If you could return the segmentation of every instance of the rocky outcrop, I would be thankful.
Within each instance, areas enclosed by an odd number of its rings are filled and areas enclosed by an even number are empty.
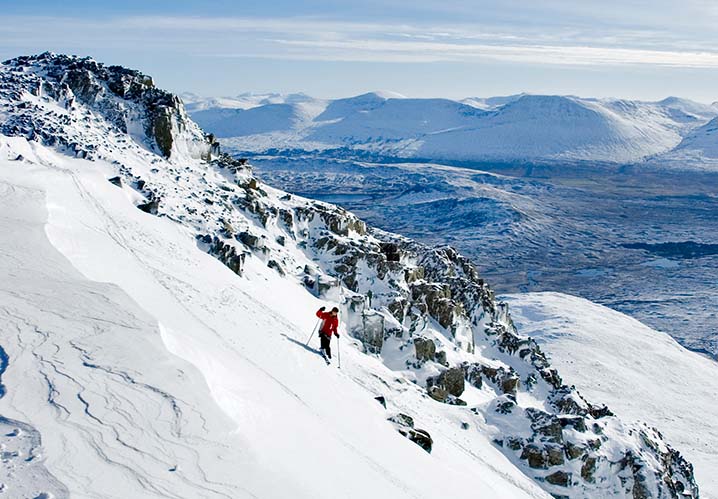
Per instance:
[[[385,326],[385,319],[383,315],[373,310],[370,310],[362,312],[362,330],[360,338],[367,352],[372,353],[380,353],[383,345]]]
[[[389,421],[392,422],[399,433],[418,445],[427,452],[431,454],[433,443],[433,441],[429,433],[424,430],[415,428],[413,418],[405,414],[398,414],[389,418]]]
[[[427,389],[430,396],[437,401],[458,405],[466,405],[458,398],[463,394],[465,387],[464,371],[460,368],[450,368],[443,371],[440,375],[433,377],[427,379]]]
[[[180,150],[196,157],[209,160],[219,152],[219,147],[213,136],[204,134],[195,123],[189,119],[179,98],[154,86],[152,78],[138,71],[116,66],[106,66],[92,59],[48,53],[21,57],[2,62],[6,67],[0,78],[0,95],[14,98],[7,100],[19,102],[8,113],[8,118],[0,127],[1,133],[40,141],[47,145],[63,147],[79,157],[91,159],[101,157],[106,137],[77,136],[77,132],[68,134],[69,129],[56,126],[54,118],[69,124],[80,119],[80,113],[74,118],[72,112],[81,104],[102,116],[113,129],[154,149],[166,158],[172,157],[173,151]],[[47,96],[59,102],[69,114],[53,116],[38,111],[37,105],[21,97],[21,89],[35,96]],[[139,137],[134,131],[138,128],[144,131],[144,137]]]
[[[241,275],[243,270],[246,253],[237,250],[235,246],[223,240],[216,236],[206,235],[198,236],[198,241],[206,252],[214,256],[229,268],[236,274]]]
[[[436,354],[436,347],[434,341],[430,339],[421,337],[416,337],[413,342],[415,347],[416,357],[418,361],[434,361]]]

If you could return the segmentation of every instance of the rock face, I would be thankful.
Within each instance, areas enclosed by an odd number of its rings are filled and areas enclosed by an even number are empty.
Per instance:
[[[454,400],[450,397],[459,397],[463,394],[465,387],[465,382],[463,370],[457,367],[444,370],[439,376],[427,379],[427,387],[429,395],[436,400],[443,402]]]
[[[384,335],[384,327],[385,319],[383,315],[375,311],[370,311],[363,312],[362,317],[363,326],[361,339],[367,351],[371,353],[380,353],[382,348]]]
[[[81,121],[81,115],[73,113],[81,104],[99,114],[121,133],[154,149],[168,159],[175,153],[182,152],[208,160],[219,153],[219,147],[214,138],[204,134],[188,117],[179,98],[154,86],[152,78],[137,71],[117,66],[106,66],[91,59],[45,53],[40,55],[21,57],[3,62],[6,68],[0,81],[0,94],[16,93],[22,89],[38,97],[48,97],[60,103],[66,112],[62,114],[55,110],[57,117],[71,123]],[[12,136],[23,136],[49,145],[63,147],[82,158],[98,158],[102,156],[102,136],[88,142],[88,138],[64,134],[63,129],[50,123],[49,119],[39,119],[38,104],[32,104],[25,100],[24,107],[15,107],[7,114],[11,117],[0,127],[0,133]],[[139,136],[135,130],[142,130]]]
[[[436,356],[436,347],[434,342],[430,339],[420,337],[414,338],[414,344],[416,355],[417,360],[422,361],[427,361],[434,360]]]
[[[205,251],[216,257],[236,274],[241,275],[246,257],[246,253],[229,243],[216,236],[205,235],[203,236],[198,236],[198,240],[207,247]]]
[[[168,217],[197,233],[197,245],[240,276],[247,260],[263,265],[339,307],[342,324],[374,356],[408,384],[410,379],[435,400],[456,406],[448,410],[461,412],[461,420],[476,421],[495,430],[497,446],[552,495],[570,497],[699,497],[691,466],[653,428],[621,421],[606,407],[591,404],[561,378],[534,340],[521,335],[514,325],[507,305],[497,300],[472,263],[450,247],[435,248],[369,227],[354,215],[338,207],[292,195],[267,186],[254,176],[245,161],[223,155],[214,141],[187,118],[178,98],[156,88],[151,79],[140,72],[102,65],[90,59],[45,54],[6,61],[0,71],[0,132],[52,146],[67,154],[88,159],[109,159],[126,149],[152,167],[145,169],[113,162],[120,185],[137,190],[152,205],[144,207],[149,213]],[[400,433],[430,451],[434,442],[427,432],[414,428],[413,420],[404,415],[391,420]],[[467,400],[487,400],[484,404],[463,407]],[[86,125],[87,115],[97,116],[97,124]]]

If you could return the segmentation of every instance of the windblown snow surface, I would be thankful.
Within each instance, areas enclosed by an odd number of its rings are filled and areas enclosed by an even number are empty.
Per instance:
[[[718,499],[718,381],[718,366],[716,362],[683,348],[668,335],[654,330],[623,314],[581,298],[557,293],[530,293],[504,296],[511,304],[513,318],[520,330],[536,339],[549,355],[552,361],[579,389],[593,400],[608,404],[621,417],[628,420],[642,420],[661,429],[666,437],[680,447],[695,467],[697,479],[701,485],[701,498]]]
[[[6,458],[19,468],[4,479],[7,497],[35,497],[42,493],[85,498],[172,497],[360,497],[549,497],[490,442],[491,429],[477,416],[470,431],[462,430],[455,408],[426,399],[419,388],[356,349],[351,339],[342,339],[342,370],[327,366],[313,350],[303,347],[315,323],[313,312],[321,302],[253,257],[248,260],[245,278],[240,279],[220,262],[197,248],[193,235],[167,218],[157,218],[136,209],[128,192],[106,182],[112,165],[64,157],[35,144],[3,138],[0,183],[3,276],[1,287],[4,346],[11,361],[2,378],[8,392],[0,402],[0,412],[10,419],[32,423],[43,438],[45,471],[23,470],[26,454]],[[436,442],[431,455],[400,435],[386,419],[389,414],[373,397],[392,391],[388,410],[422,415],[420,422]]]

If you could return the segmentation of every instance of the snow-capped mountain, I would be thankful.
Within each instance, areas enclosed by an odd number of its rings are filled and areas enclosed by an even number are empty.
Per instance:
[[[370,93],[350,98],[333,100],[310,99],[305,96],[299,101],[288,99],[246,109],[206,101],[191,115],[202,127],[213,132],[236,151],[265,152],[269,150],[299,149],[339,156],[368,154],[438,160],[504,161],[569,161],[588,160],[621,163],[633,162],[672,150],[693,129],[704,124],[718,113],[715,107],[673,97],[659,102],[648,102],[608,99],[589,99],[570,96],[521,95],[483,99],[470,98],[459,101],[444,99],[412,99],[385,93]]]
[[[1,313],[8,333],[2,336],[2,415],[4,455],[3,490],[32,497],[342,497],[699,497],[691,466],[654,427],[617,418],[608,407],[592,403],[562,379],[535,341],[516,330],[506,303],[499,301],[471,262],[449,247],[434,248],[372,228],[342,208],[292,195],[259,182],[246,163],[221,153],[215,140],[187,118],[182,103],[139,72],[50,53],[6,61],[0,68],[0,226],[4,233]],[[339,306],[342,338],[334,341],[341,370],[326,365],[313,348],[314,311],[322,304]],[[369,95],[361,102],[338,103],[334,111],[354,106],[369,113],[379,100]],[[435,106],[450,116],[460,104],[438,101]]]
[[[269,93],[261,94],[248,92],[232,97],[218,97],[206,98],[193,93],[185,92],[180,95],[187,111],[191,113],[208,109],[222,108],[235,109],[248,109],[265,105],[273,104],[296,103],[314,100],[309,96],[303,93],[286,94],[276,93]]]

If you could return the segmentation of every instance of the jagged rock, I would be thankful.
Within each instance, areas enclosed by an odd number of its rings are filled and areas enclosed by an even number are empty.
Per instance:
[[[534,408],[527,408],[525,412],[531,422],[531,426],[536,436],[542,440],[549,442],[563,444],[563,438],[562,427],[560,421],[556,416]]]
[[[507,373],[501,380],[501,388],[503,393],[511,395],[516,396],[518,388],[520,382],[520,378],[515,374],[511,373]]]
[[[372,353],[380,353],[383,345],[384,335],[384,316],[377,312],[372,310],[367,310],[362,313],[362,333],[360,338],[367,352]]]
[[[246,246],[252,249],[263,249],[264,245],[261,238],[248,232],[244,231],[236,235],[236,239],[241,242]]]
[[[328,297],[332,291],[338,290],[340,286],[340,282],[336,279],[320,275],[316,280],[316,289],[318,296],[323,297]]]
[[[122,178],[119,176],[115,176],[108,179],[108,181],[114,185],[120,187],[122,187]]]
[[[137,208],[149,214],[156,215],[158,212],[160,202],[159,198],[154,198],[147,202],[137,205]]]
[[[420,337],[415,337],[414,340],[414,344],[416,355],[417,360],[422,361],[431,361],[435,359],[436,347],[434,341],[426,338]]]
[[[450,288],[446,285],[435,283],[426,283],[421,282],[412,284],[411,288],[412,292],[412,299],[415,304],[423,304],[430,315],[444,328],[448,328],[453,324],[454,318],[454,314],[457,308],[456,304],[451,298],[451,293]]]
[[[516,406],[516,402],[504,394],[503,396],[497,397],[495,404],[495,412],[502,414],[511,414]]]
[[[204,235],[196,238],[206,246],[206,250],[209,254],[213,255],[236,274],[241,275],[245,260],[246,254],[242,252],[238,252],[236,248],[230,244],[224,242],[216,236]]]
[[[388,304],[387,307],[392,316],[397,319],[398,322],[403,322],[405,316],[404,314],[406,307],[408,304],[406,300],[398,298]]]
[[[567,442],[565,446],[565,450],[567,455],[570,460],[574,460],[586,454],[586,447],[581,445],[577,445],[571,442]]]
[[[465,386],[464,373],[461,367],[456,367],[447,369],[437,376],[433,377],[427,379],[427,387],[431,396],[437,400],[446,401],[449,395],[453,395],[454,397],[458,397],[464,392]]]
[[[544,449],[535,444],[529,444],[523,448],[523,450],[520,459],[527,460],[529,467],[536,469],[544,469],[548,468],[548,456]]]
[[[512,437],[508,437],[506,440],[506,447],[514,451],[517,451],[522,449],[524,445],[524,442],[522,438]]]
[[[438,351],[435,357],[435,361],[445,366],[448,366],[447,357],[447,355],[445,351]]]
[[[433,441],[429,433],[424,430],[415,428],[413,418],[405,414],[399,414],[388,418],[394,425],[398,432],[424,449],[426,452],[431,453],[433,445]]]
[[[563,428],[569,427],[569,426],[580,432],[586,432],[587,430],[586,421],[584,417],[580,416],[560,416],[559,419],[560,423]]]
[[[384,396],[378,396],[374,398],[377,401],[386,409],[386,400]]]
[[[595,419],[599,419],[605,417],[612,416],[616,415],[605,405],[600,406],[589,404],[589,414]]]
[[[560,470],[546,476],[545,480],[549,483],[559,486],[564,487],[568,487],[571,479],[571,475],[563,471]]]
[[[586,416],[589,412],[589,405],[578,392],[567,386],[562,386],[561,388],[554,390],[550,397],[551,402],[558,410],[562,414],[569,414],[582,416]]]
[[[381,252],[386,256],[387,261],[391,261],[398,262],[401,260],[401,252],[398,245],[394,243],[380,243]]]
[[[407,283],[412,283],[424,279],[424,267],[420,266],[405,269],[404,274],[404,278]]]
[[[387,419],[390,421],[406,427],[414,428],[414,421],[412,417],[403,413],[399,413]]]
[[[286,274],[285,270],[283,268],[277,261],[273,260],[269,260],[267,263],[268,267],[273,269],[282,276],[285,276]]]
[[[565,461],[564,454],[564,450],[562,446],[556,445],[550,445],[545,447],[547,452],[549,466],[563,465]]]
[[[592,456],[586,456],[583,464],[581,468],[581,477],[586,481],[590,483],[594,483],[595,479],[594,474],[596,470],[597,459]]]
[[[462,368],[464,372],[465,379],[468,380],[471,385],[477,388],[481,389],[483,385],[482,374],[484,366],[480,364],[476,363],[470,363],[466,362],[462,364]],[[445,351],[444,356],[445,358]]]

